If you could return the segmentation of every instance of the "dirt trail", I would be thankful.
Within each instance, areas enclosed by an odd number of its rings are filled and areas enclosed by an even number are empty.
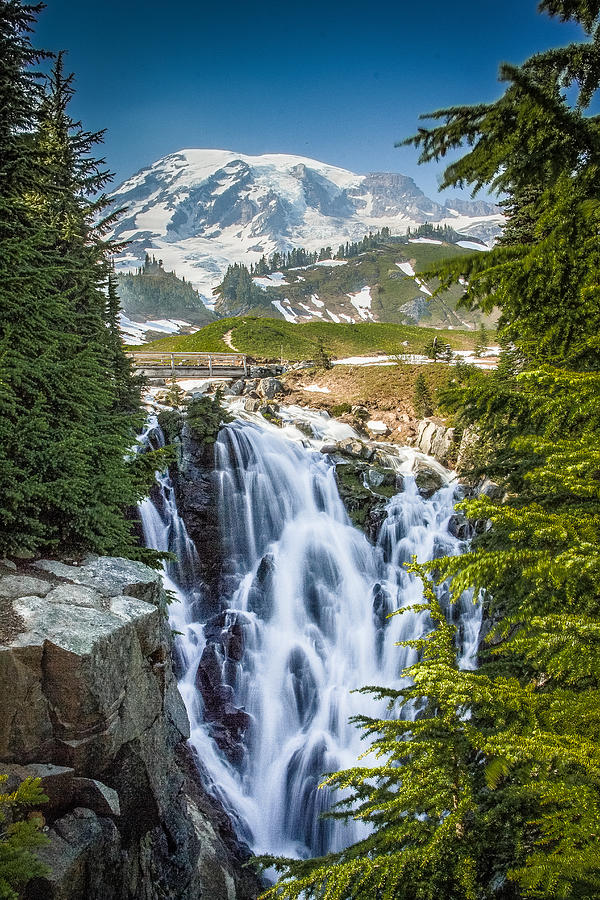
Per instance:
[[[222,340],[235,352],[239,352],[232,342],[232,337],[233,329],[231,329],[224,334],[223,333]]]

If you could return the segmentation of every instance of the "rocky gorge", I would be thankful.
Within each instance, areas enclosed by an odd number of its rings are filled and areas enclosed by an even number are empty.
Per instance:
[[[258,880],[245,865],[251,851],[319,852],[350,840],[351,835],[319,820],[316,789],[321,773],[360,750],[347,720],[355,708],[344,698],[352,687],[397,674],[395,631],[388,623],[389,612],[418,594],[418,586],[400,570],[410,556],[461,552],[472,526],[452,510],[457,495],[442,465],[457,452],[453,431],[437,420],[419,422],[413,451],[373,438],[324,412],[287,404],[285,381],[266,371],[226,387],[224,403],[202,390],[189,394],[198,405],[195,416],[162,405],[145,438],[149,447],[172,444],[176,456],[140,510],[146,545],[178,555],[162,575],[140,563],[113,558],[2,561],[0,568],[0,706],[8,711],[0,726],[0,771],[8,773],[10,789],[27,776],[39,777],[50,802],[41,809],[49,842],[38,852],[49,873],[28,883],[24,900],[134,900],[196,900],[209,894],[217,900],[253,900],[261,890]],[[469,666],[476,652],[481,617],[466,603],[451,613],[459,625],[460,652]],[[286,649],[279,675],[262,671],[272,639]],[[281,732],[274,751],[262,725],[275,715]],[[179,602],[170,607],[175,643],[167,622],[166,585]],[[350,614],[363,624],[348,646]],[[332,684],[335,688],[335,712],[327,707]],[[263,823],[263,804],[269,809],[269,823]]]
[[[321,774],[360,754],[357,735],[347,720],[361,708],[348,691],[363,684],[397,680],[401,659],[396,643],[404,632],[420,634],[427,622],[416,614],[389,622],[389,612],[420,597],[419,583],[402,566],[416,553],[421,559],[462,552],[471,526],[452,510],[461,493],[447,469],[418,450],[370,438],[325,411],[289,404],[284,379],[263,373],[225,387],[223,402],[230,422],[214,434],[194,425],[198,418],[212,422],[219,399],[206,392],[207,385],[191,386],[187,418],[177,411],[161,409],[147,436],[151,447],[167,440],[176,446],[176,462],[158,479],[157,490],[141,510],[147,546],[174,552],[185,565],[167,564],[166,580],[181,602],[173,608],[173,626],[178,630],[177,673],[192,725],[191,743],[207,764],[228,809],[232,810],[236,829],[256,852],[301,854],[322,852],[351,840],[353,831],[318,817],[330,800],[318,787]],[[481,611],[468,597],[447,612],[457,623],[460,658],[469,667],[476,657]]]

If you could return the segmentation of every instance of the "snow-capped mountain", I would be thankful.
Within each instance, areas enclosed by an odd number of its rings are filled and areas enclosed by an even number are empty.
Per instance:
[[[192,149],[170,154],[128,179],[112,194],[116,207],[127,208],[112,235],[118,240],[130,242],[118,261],[119,269],[138,267],[147,252],[161,258],[165,268],[174,270],[199,289],[207,303],[212,303],[212,290],[232,262],[255,263],[261,256],[302,246],[311,251],[329,245],[335,250],[341,242],[360,240],[364,234],[388,226],[396,235],[422,223],[448,224],[464,234],[491,241],[499,231],[503,217],[493,204],[460,202],[440,204],[428,199],[411,178],[400,174],[382,173],[358,174],[304,157],[280,154],[249,156],[230,151]]]

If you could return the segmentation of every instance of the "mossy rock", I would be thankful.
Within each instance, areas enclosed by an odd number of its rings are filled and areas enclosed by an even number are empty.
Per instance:
[[[336,477],[339,493],[350,518],[354,525],[363,528],[367,522],[375,508],[398,492],[396,474],[393,470],[369,466],[365,463],[357,462],[338,463],[336,467]],[[365,486],[365,480],[370,483]]]

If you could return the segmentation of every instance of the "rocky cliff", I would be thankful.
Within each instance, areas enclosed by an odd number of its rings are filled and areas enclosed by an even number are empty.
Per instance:
[[[42,808],[49,842],[39,853],[51,873],[28,883],[23,895],[26,900],[191,900],[210,896],[212,900],[252,900],[260,888],[254,876],[242,867],[248,851],[236,841],[230,821],[201,776],[199,766],[187,747],[188,719],[171,669],[171,636],[163,614],[164,598],[160,575],[144,565],[123,559],[90,557],[77,564],[43,559],[18,568],[12,563],[0,562],[0,771],[7,772],[14,784],[27,775],[39,776],[50,802]]]

